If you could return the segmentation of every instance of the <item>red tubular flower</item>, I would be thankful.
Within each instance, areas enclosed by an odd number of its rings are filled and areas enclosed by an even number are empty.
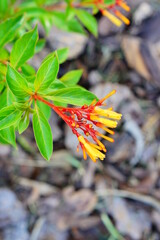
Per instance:
[[[113,138],[104,135],[97,131],[97,128],[100,128],[112,135],[115,133],[110,129],[117,128],[117,121],[120,120],[122,115],[113,111],[112,108],[102,109],[101,106],[105,106],[104,101],[111,96],[117,91],[114,90],[111,92],[102,99],[97,102],[94,100],[89,106],[85,105],[81,107],[74,108],[62,107],[58,107],[47,101],[35,94],[33,98],[43,102],[52,108],[68,125],[72,130],[73,134],[77,136],[79,143],[77,150],[79,150],[79,145],[82,149],[85,161],[87,158],[87,154],[95,163],[97,159],[104,160],[105,156],[106,148],[98,138],[101,137],[111,142],[114,142]],[[90,136],[94,142],[91,142],[86,138]]]

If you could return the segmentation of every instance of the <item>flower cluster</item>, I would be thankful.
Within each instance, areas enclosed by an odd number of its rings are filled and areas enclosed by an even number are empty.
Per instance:
[[[97,159],[103,160],[105,157],[106,148],[98,138],[99,137],[103,138],[111,142],[114,142],[113,138],[107,136],[100,133],[97,129],[100,128],[104,130],[108,133],[112,135],[114,134],[113,128],[116,128],[118,119],[119,121],[122,115],[113,111],[112,108],[102,109],[101,106],[105,106],[104,101],[111,96],[117,91],[114,90],[99,101],[94,100],[90,106],[85,105],[77,108],[67,108],[52,106],[53,109],[59,114],[72,130],[73,134],[77,136],[79,143],[77,147],[77,151],[79,151],[79,146],[81,147],[83,152],[83,156],[86,161],[88,155],[95,163]],[[92,142],[87,139],[89,136],[93,142]]]
[[[105,16],[116,25],[120,27],[123,21],[126,25],[129,25],[130,23],[129,19],[120,12],[119,9],[121,8],[127,12],[131,11],[130,10],[130,8],[124,0],[115,0],[115,3],[113,4],[107,4],[106,5],[105,0],[95,0],[94,3],[101,13]]]
[[[81,107],[73,108],[65,107],[58,107],[35,94],[33,97],[36,100],[42,101],[53,109],[67,124],[71,128],[73,133],[78,137],[79,143],[77,147],[77,151],[79,151],[79,145],[83,152],[83,156],[86,161],[88,155],[95,163],[97,159],[104,160],[105,156],[106,149],[102,142],[97,138],[99,137],[103,138],[108,141],[114,142],[113,138],[107,136],[100,133],[97,129],[100,128],[107,132],[109,134],[113,135],[114,133],[113,129],[117,127],[117,121],[121,119],[122,114],[114,112],[112,108],[103,109],[99,107],[105,106],[104,101],[111,96],[117,92],[114,90],[103,98],[98,101],[94,100],[89,106],[85,105]],[[92,142],[86,138],[91,138]]]

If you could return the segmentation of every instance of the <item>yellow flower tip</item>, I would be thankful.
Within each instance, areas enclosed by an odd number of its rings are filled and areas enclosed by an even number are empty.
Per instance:
[[[127,17],[126,20],[123,22],[127,25],[130,25],[130,21]]]
[[[91,146],[101,151],[102,149],[103,151],[102,147],[99,146],[93,143],[90,143]]]
[[[106,149],[102,149],[104,150],[102,151],[106,153],[108,151]]]
[[[116,90],[113,90],[103,98],[99,101],[102,103],[103,102],[110,97],[116,93]]]
[[[106,154],[107,151],[105,147],[101,142],[100,140],[96,138],[95,140],[100,147],[102,148],[103,152],[105,152]]]
[[[120,120],[122,116],[122,114],[117,113],[109,109],[102,109],[98,107],[95,107],[94,112],[95,114],[100,115],[104,117],[106,117],[117,120]]]
[[[121,13],[120,11],[116,10],[115,13],[117,16],[118,17],[127,25],[131,24],[130,23],[130,20]]]
[[[122,24],[122,22],[116,17],[108,11],[106,10],[102,10],[102,14],[105,16],[113,23],[117,26],[120,27]]]
[[[98,132],[97,131],[97,135],[107,140],[108,141],[113,143],[114,141],[115,140],[111,138],[102,134]]]
[[[103,127],[101,128],[110,134],[113,135],[115,134],[115,132],[107,128]]]
[[[84,160],[87,160],[87,157],[85,149],[83,149],[83,156]]]
[[[130,11],[130,7],[124,2],[120,2],[119,5],[121,7],[126,11],[129,12]]]
[[[91,120],[96,121],[105,125],[106,127],[115,128],[117,127],[117,122],[109,119],[104,118],[100,118],[96,116],[91,116],[91,118],[90,116]]]
[[[82,136],[80,135],[78,138],[79,142],[83,145],[82,150],[83,148],[83,155],[85,160],[86,158],[86,151],[87,153],[94,163],[95,162],[96,162],[97,159],[103,160],[105,157],[105,155],[97,149],[97,145],[95,148],[95,145],[91,143],[86,139]]]
[[[129,6],[127,5],[126,4],[126,9],[125,10],[129,12],[131,10]]]

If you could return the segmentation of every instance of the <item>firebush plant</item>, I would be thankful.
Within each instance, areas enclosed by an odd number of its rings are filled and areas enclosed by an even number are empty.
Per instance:
[[[129,8],[123,0],[94,0],[76,1],[68,0],[64,1],[48,0],[31,0],[23,1],[19,4],[14,0],[0,0],[0,143],[16,146],[16,132],[22,134],[28,127],[31,119],[32,122],[35,139],[40,152],[45,159],[49,160],[53,151],[53,141],[51,128],[49,124],[49,120],[52,108],[66,123],[77,137],[79,142],[77,152],[80,146],[83,152],[84,160],[88,156],[95,162],[99,157],[102,161],[105,157],[106,148],[98,138],[101,137],[113,143],[113,139],[100,133],[97,129],[101,128],[109,134],[115,134],[111,129],[117,127],[117,121],[121,119],[121,114],[114,112],[112,108],[103,109],[99,107],[106,105],[103,102],[109,97],[115,93],[115,90],[100,100],[92,93],[77,84],[82,74],[82,70],[74,70],[67,73],[58,80],[58,73],[60,65],[67,59],[68,49],[58,49],[47,56],[43,60],[37,72],[28,62],[37,52],[41,51],[45,43],[45,39],[39,39],[37,23],[41,22],[47,34],[50,30],[53,24],[58,27],[66,31],[72,31],[86,34],[84,27],[97,37],[97,22],[93,15],[99,11],[118,26],[123,22],[129,25],[129,20],[117,10],[121,7],[128,12]]]

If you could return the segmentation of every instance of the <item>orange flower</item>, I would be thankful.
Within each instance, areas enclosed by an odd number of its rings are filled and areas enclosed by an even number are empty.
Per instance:
[[[122,118],[122,114],[114,112],[111,108],[105,109],[99,108],[102,106],[106,106],[104,103],[105,100],[113,95],[116,91],[114,90],[97,102],[94,100],[89,106],[85,105],[81,107],[74,108],[70,108],[66,107],[66,108],[56,106],[39,96],[35,94],[33,99],[43,102],[52,108],[68,125],[72,130],[73,134],[77,136],[79,143],[77,150],[79,150],[79,144],[81,147],[83,152],[83,156],[86,161],[88,155],[95,163],[97,159],[104,160],[105,156],[106,149],[104,145],[98,138],[99,137],[103,138],[108,141],[114,142],[113,138],[112,138],[100,133],[96,128],[100,128],[104,130],[108,133],[112,135],[115,133],[112,129],[117,127],[118,121]],[[91,138],[90,142],[86,137],[90,137]]]
[[[111,96],[117,91],[114,90],[97,102],[94,100],[91,104],[90,106],[86,106],[86,105],[79,108],[61,108],[61,112],[64,113],[63,118],[66,122],[71,128],[74,134],[77,136],[78,140],[83,152],[84,159],[86,159],[88,154],[91,159],[95,162],[98,158],[102,161],[105,157],[105,155],[101,152],[106,152],[106,148],[98,138],[99,137],[103,138],[108,141],[113,142],[114,142],[113,138],[106,136],[102,134],[94,128],[96,127],[100,128],[104,130],[108,133],[112,135],[114,134],[114,130],[110,130],[117,127],[117,121],[121,120],[122,114],[114,112],[112,108],[104,109],[100,108],[100,106],[105,106],[104,101]],[[91,139],[92,137],[93,143],[86,138],[87,137],[89,137],[90,135]],[[80,132],[81,132],[86,136],[85,138]]]

